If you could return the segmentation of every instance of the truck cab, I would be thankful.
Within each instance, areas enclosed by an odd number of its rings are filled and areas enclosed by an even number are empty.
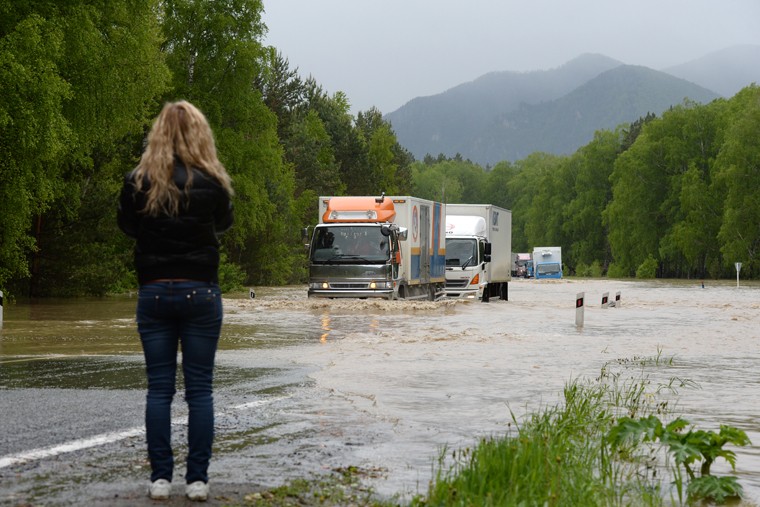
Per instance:
[[[536,247],[533,252],[534,275],[536,279],[542,279],[546,278],[555,279],[562,279],[562,260],[561,247]]]
[[[443,294],[445,281],[444,272],[445,251],[442,244],[443,228],[441,224],[445,213],[445,205],[408,196],[386,197],[383,193],[380,197],[353,196],[319,197],[320,221],[310,235],[305,230],[305,235],[310,238],[307,248],[309,256],[309,274],[308,297],[331,298],[436,299]]]
[[[446,296],[452,298],[482,298],[484,289],[488,280],[488,265],[490,261],[491,245],[486,239],[486,222],[483,217],[475,216],[447,216],[446,254]]]
[[[308,297],[394,298],[394,280],[398,279],[399,253],[399,241],[406,238],[406,231],[393,224],[395,212],[392,202],[383,196],[379,199],[365,198],[332,198],[319,223],[314,229],[309,247],[309,257],[310,277],[308,291]]]

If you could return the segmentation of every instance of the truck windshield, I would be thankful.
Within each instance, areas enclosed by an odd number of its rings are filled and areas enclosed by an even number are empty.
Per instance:
[[[478,247],[476,239],[454,238],[450,238],[446,240],[446,266],[454,266],[463,267],[466,265],[478,264]]]
[[[537,272],[541,275],[550,275],[560,273],[560,263],[545,263],[543,264],[537,264]]]
[[[380,231],[380,226],[376,224],[345,226],[321,226],[316,228],[311,251],[311,260],[315,263],[328,264],[332,263],[383,264],[389,260],[389,244],[390,238],[382,235]]]

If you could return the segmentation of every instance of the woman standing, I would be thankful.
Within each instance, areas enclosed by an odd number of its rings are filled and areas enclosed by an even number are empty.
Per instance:
[[[171,405],[175,390],[178,347],[181,343],[185,395],[188,406],[188,448],[186,478],[186,496],[192,500],[206,501],[208,494],[208,470],[214,432],[212,385],[214,362],[222,321],[222,303],[218,280],[219,250],[218,235],[232,226],[232,210],[230,198],[233,193],[229,176],[217,157],[213,136],[205,116],[189,102],[181,101],[164,105],[148,136],[147,146],[137,167],[126,175],[120,198],[118,224],[126,234],[136,239],[135,265],[140,286],[137,307],[136,318],[145,358],[148,387],[145,416],[148,453],[152,469],[149,496],[154,499],[166,499],[170,496],[174,462],[171,444]]]

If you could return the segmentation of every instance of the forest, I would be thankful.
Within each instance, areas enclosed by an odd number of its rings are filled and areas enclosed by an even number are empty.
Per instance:
[[[305,283],[306,261],[301,230],[317,221],[317,195],[410,195],[452,203],[490,203],[513,210],[513,251],[531,251],[533,246],[563,246],[566,275],[623,277],[728,278],[735,276],[734,262],[742,262],[741,278],[760,278],[760,88],[753,84],[731,97],[702,105],[686,100],[659,116],[648,115],[614,129],[597,131],[590,142],[566,157],[537,152],[521,160],[484,167],[462,158],[428,155],[418,161],[398,142],[392,126],[376,108],[351,115],[349,98],[342,92],[327,93],[313,77],[303,78],[275,48],[264,46],[263,0],[33,0],[0,4],[0,290],[11,296],[75,296],[120,293],[137,287],[132,264],[133,242],[118,230],[115,219],[117,196],[125,174],[137,165],[150,124],[166,101],[189,99],[206,114],[213,129],[220,158],[234,180],[235,227],[223,236],[220,282],[226,290],[252,285]]]

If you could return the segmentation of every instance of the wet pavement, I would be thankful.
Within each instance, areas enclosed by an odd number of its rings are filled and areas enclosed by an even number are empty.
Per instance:
[[[573,377],[595,377],[604,364],[619,358],[674,356],[673,368],[661,374],[689,378],[701,387],[681,391],[677,407],[687,419],[709,430],[728,423],[747,431],[754,446],[737,450],[737,473],[750,502],[760,503],[760,347],[760,284],[708,283],[704,290],[698,282],[640,282],[605,280],[515,281],[510,286],[510,301],[472,302],[415,302],[308,300],[303,287],[257,288],[255,300],[233,296],[225,300],[225,323],[218,356],[215,397],[217,435],[211,469],[212,506],[239,503],[250,493],[351,465],[368,471],[367,481],[382,497],[404,501],[425,490],[441,448],[473,445],[478,437],[506,432],[511,415],[558,402],[563,385]],[[134,298],[92,300],[24,302],[6,306],[0,348],[0,505],[155,505],[145,495],[148,473],[142,429],[145,384],[141,353],[133,320]],[[186,410],[179,390],[174,406],[174,441],[177,450],[173,505],[181,505]],[[575,327],[575,295],[586,292],[585,327]],[[619,308],[602,309],[601,293],[622,291]]]

